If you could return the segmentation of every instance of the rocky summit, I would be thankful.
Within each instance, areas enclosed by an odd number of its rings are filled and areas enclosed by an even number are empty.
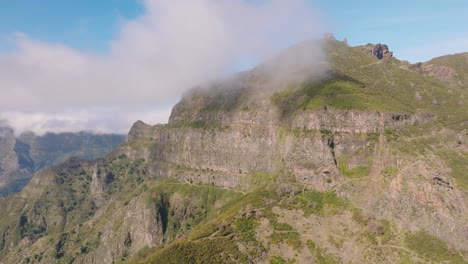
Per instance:
[[[152,126],[139,121],[134,124],[125,143],[103,159],[88,161],[75,158],[40,171],[21,192],[0,200],[0,263],[466,263],[468,259],[468,166],[468,120],[466,76],[467,67],[438,60],[436,65],[451,68],[457,75],[453,82],[416,69],[416,66],[398,60],[382,45],[371,54],[361,47],[351,47],[343,42],[329,39],[299,44],[252,70],[223,81],[215,82],[190,90],[173,109],[168,124]],[[326,56],[314,56],[315,61],[303,64],[280,79],[274,70],[289,58],[299,58],[319,45]]]
[[[360,46],[361,51],[365,52],[366,53],[379,59],[379,60],[392,58],[394,53],[390,51],[388,46],[386,44],[382,44],[378,43],[380,44],[369,44],[362,46]]]

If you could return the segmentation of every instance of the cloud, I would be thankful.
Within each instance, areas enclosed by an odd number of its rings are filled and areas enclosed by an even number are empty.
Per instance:
[[[279,50],[299,41],[318,35],[321,30],[318,13],[313,11],[308,0],[285,1],[281,0],[249,1],[245,0],[230,1],[226,0],[144,0],[145,13],[136,19],[123,22],[118,37],[110,43],[111,48],[107,54],[86,53],[58,43],[46,43],[21,33],[15,34],[16,51],[7,53],[0,53],[0,118],[5,119],[19,131],[30,130],[40,133],[47,131],[75,131],[79,130],[126,131],[137,118],[150,123],[167,121],[169,105],[177,101],[183,92],[203,82],[232,74],[242,57],[257,61],[264,60]]]
[[[69,132],[88,131],[98,133],[118,133],[123,134],[128,132],[128,128],[121,124],[131,124],[137,120],[145,120],[150,123],[159,123],[159,120],[165,120],[170,113],[170,108],[160,109],[140,109],[131,111],[123,108],[114,109],[104,108],[93,108],[91,109],[83,109],[67,110],[59,113],[33,112],[28,113],[20,112],[10,112],[0,113],[0,125],[13,127],[17,133],[28,131],[33,131],[38,134],[44,134],[47,132],[54,132],[58,133],[65,132]],[[7,120],[7,122],[2,122],[1,120]]]

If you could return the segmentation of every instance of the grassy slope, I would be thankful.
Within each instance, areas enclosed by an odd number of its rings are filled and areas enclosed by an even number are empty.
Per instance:
[[[465,89],[468,82],[468,53],[460,53],[458,54],[448,55],[435,58],[429,61],[424,63],[424,67],[430,67],[431,65],[438,66],[446,66],[451,68],[455,70],[456,74],[454,77],[455,80],[465,85]]]
[[[412,233],[399,228],[390,222],[373,218],[364,214],[360,210],[353,207],[349,201],[337,197],[334,192],[307,191],[303,193],[296,192],[278,194],[275,189],[253,191],[234,200],[221,208],[219,213],[210,217],[195,229],[190,237],[178,240],[168,245],[150,250],[146,250],[129,262],[134,264],[159,263],[253,263],[266,260],[272,263],[305,263],[304,261],[320,263],[341,263],[340,255],[344,255],[348,246],[352,245],[355,261],[369,263],[388,261],[406,263],[438,263],[442,261],[453,263],[464,263],[467,256],[455,251],[444,242],[423,232]]]
[[[124,229],[122,220],[126,210],[133,210],[130,205],[135,204],[135,200],[144,200],[149,208],[160,208],[160,216],[165,226],[165,241],[171,241],[189,232],[224,203],[239,196],[236,192],[209,186],[200,186],[180,183],[170,180],[147,181],[143,179],[147,163],[143,160],[132,160],[123,155],[116,157],[112,156],[99,165],[101,171],[106,172],[101,176],[104,184],[102,195],[107,205],[99,208],[93,201],[93,195],[89,190],[92,171],[90,166],[76,159],[72,159],[61,165],[43,171],[40,177],[43,182],[49,182],[41,186],[29,186],[19,194],[0,200],[0,210],[5,213],[0,219],[0,234],[3,238],[0,242],[1,258],[12,263],[26,258],[33,262],[38,261],[71,263],[73,260],[83,258],[99,249],[101,242],[101,235],[111,228],[114,234],[124,234],[129,231]],[[17,246],[12,250],[3,250],[8,243],[16,244],[25,240],[35,243],[26,249]],[[168,203],[173,197],[184,197],[180,202]],[[118,260],[124,261],[127,253],[127,248]],[[115,219],[111,223],[108,219]],[[114,244],[122,241],[113,241]],[[116,219],[116,214],[121,216]]]
[[[438,114],[441,119],[446,119],[454,113],[461,112],[458,105],[462,91],[456,87],[451,87],[435,78],[423,76],[400,67],[401,63],[394,59],[386,61],[380,61],[338,41],[329,41],[327,47],[329,57],[334,69],[324,80],[317,82],[308,82],[294,85],[274,95],[271,99],[278,105],[289,111],[295,111],[299,109],[317,109],[327,106],[342,109],[372,110],[413,113],[418,112],[430,112]]]
[[[392,148],[398,150],[405,155],[414,157],[418,155],[438,155],[452,171],[451,176],[455,178],[459,187],[468,191],[468,177],[465,172],[468,168],[468,153],[462,149],[452,146],[465,143],[458,139],[467,133],[468,125],[468,90],[439,80],[434,77],[425,76],[406,69],[400,61],[393,59],[386,61],[380,61],[358,50],[337,41],[329,41],[327,47],[329,58],[335,69],[324,80],[317,82],[309,82],[293,85],[286,89],[273,95],[271,100],[291,116],[297,111],[330,107],[338,109],[347,109],[370,110],[412,113],[422,112],[435,114],[435,119],[427,123],[401,129],[397,131],[387,131],[390,137],[394,137],[390,144]],[[453,66],[459,72],[468,72],[467,59],[461,55],[455,55],[435,59],[430,63]]]
[[[220,214],[196,228],[191,237],[151,252],[146,252],[131,263],[215,263],[219,260],[229,263],[238,261],[242,262],[247,258],[254,262],[258,250],[273,251],[272,245],[283,244],[300,255],[304,254],[303,246],[308,248],[312,258],[319,263],[328,263],[339,262],[336,252],[347,243],[356,244],[363,260],[367,262],[385,261],[392,253],[397,255],[393,260],[403,263],[448,261],[452,263],[464,263],[465,259],[444,242],[423,232],[413,233],[400,229],[391,223],[363,216],[347,202],[336,198],[331,194],[312,192],[297,196],[293,201],[287,198],[274,195],[274,190],[268,192],[250,193],[227,205]],[[464,188],[468,179],[464,173],[466,169],[463,164],[468,164],[467,155],[461,151],[456,152],[445,145],[452,140],[455,132],[465,129],[468,111],[461,96],[465,92],[458,87],[453,87],[434,78],[420,75],[405,69],[398,60],[380,61],[339,42],[331,41],[328,45],[328,52],[335,69],[328,78],[320,82],[297,84],[273,95],[272,101],[291,115],[296,111],[329,107],[340,109],[356,109],[414,113],[419,112],[435,113],[436,119],[429,123],[399,131],[388,131],[386,136],[394,148],[406,155],[425,154],[428,148],[447,162],[460,187]],[[311,241],[308,237],[318,237],[306,230],[299,232],[292,227],[294,223],[278,223],[278,215],[273,214],[270,207],[265,200],[286,210],[289,214],[304,217],[316,215],[320,218],[320,224],[326,225],[333,215],[349,212],[353,213],[353,219],[348,226],[358,225],[357,231],[353,235],[358,237],[357,242],[346,232],[330,235],[329,241]],[[238,245],[245,245],[243,230],[236,225],[239,221],[245,221],[245,215],[249,215],[250,227],[256,230],[255,235],[249,237],[253,254],[243,254]],[[259,246],[259,224],[266,219],[274,232],[268,238],[270,242]],[[298,260],[279,253],[269,258],[271,263],[292,263]],[[445,128],[455,129],[453,134],[429,135],[425,142],[419,136],[433,130],[438,131]],[[226,252],[230,257],[217,258],[220,252]],[[372,252],[367,252],[365,248],[373,248]],[[419,243],[422,239],[430,243]],[[324,216],[323,207],[328,212]],[[245,214],[249,210],[255,214]]]

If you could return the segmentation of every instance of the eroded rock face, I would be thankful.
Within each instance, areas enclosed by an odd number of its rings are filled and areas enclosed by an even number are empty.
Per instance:
[[[391,129],[426,122],[434,117],[429,114],[385,113],[374,111],[366,111],[325,109],[301,111],[292,118],[289,127],[284,125],[280,111],[266,102],[257,102],[252,110],[232,111],[226,113],[199,111],[184,111],[189,108],[185,104],[193,106],[194,102],[184,101],[175,107],[168,126],[149,126],[139,122],[135,123],[129,134],[128,143],[133,144],[144,141],[151,146],[149,150],[135,152],[130,148],[124,150],[125,154],[134,158],[143,158],[152,162],[149,168],[150,174],[159,177],[174,177],[184,181],[197,182],[231,188],[242,186],[244,176],[258,171],[274,173],[281,171],[291,172],[297,180],[322,190],[333,187],[340,179],[340,174],[337,168],[337,160],[355,150],[374,143],[360,135],[382,133],[386,128]],[[351,160],[349,164],[352,167],[364,164],[365,158],[355,158],[354,164]],[[188,172],[177,169],[177,166],[195,169],[199,172]]]
[[[16,177],[17,171],[19,167],[17,156],[14,149],[16,140],[15,141],[14,132],[11,128],[4,126],[0,126],[0,189],[7,188],[11,181],[11,179]]]
[[[389,59],[393,57],[393,52],[390,51],[388,46],[386,44],[382,44],[378,43],[379,44],[369,44],[360,47],[362,51],[381,60],[385,59]]]
[[[456,197],[452,189],[439,185],[436,177],[448,174],[443,172],[428,176],[427,185],[419,185],[409,176],[403,180],[400,176],[394,178],[389,184],[390,192],[381,192],[382,184],[387,184],[383,178],[383,168],[399,161],[394,159],[385,145],[385,133],[396,129],[429,121],[435,117],[431,114],[423,113],[416,114],[350,110],[339,110],[331,108],[298,111],[289,120],[284,120],[281,111],[265,101],[256,101],[250,108],[240,105],[229,111],[203,111],[205,105],[187,100],[174,107],[168,126],[150,126],[137,122],[131,131],[131,135],[144,135],[144,137],[129,137],[129,144],[148,143],[149,150],[135,152],[130,148],[121,150],[126,154],[149,160],[149,172],[155,177],[173,177],[185,182],[192,182],[210,184],[226,188],[247,188],[245,179],[250,174],[258,171],[291,175],[299,182],[318,190],[338,189],[349,184],[343,171],[363,168],[366,174],[376,178],[369,180],[367,189],[347,191],[341,192],[343,196],[351,197],[357,193],[363,193],[366,198],[375,197],[361,206],[383,218],[391,219],[412,230],[417,228],[408,222],[412,219],[433,234],[455,244],[459,243],[461,239],[431,232],[431,228],[437,227],[439,232],[450,230],[440,226],[444,219],[452,219],[453,227],[461,234],[468,234],[467,230],[462,223],[460,212],[466,212],[466,206],[462,200],[458,199],[453,213],[447,214],[447,210],[453,206],[442,202]],[[413,219],[410,208],[417,205],[418,209],[427,206],[435,209],[438,215],[432,215],[423,209],[419,210],[419,219]],[[401,219],[388,211],[404,212],[405,216]],[[381,205],[387,203],[394,209],[387,210]],[[414,186],[402,191],[403,186]],[[188,170],[179,168],[193,168]]]
[[[457,72],[453,68],[446,66],[437,66],[429,64],[430,65],[425,65],[422,63],[411,64],[410,69],[422,74],[435,77],[443,81],[447,81],[451,82],[457,74]]]

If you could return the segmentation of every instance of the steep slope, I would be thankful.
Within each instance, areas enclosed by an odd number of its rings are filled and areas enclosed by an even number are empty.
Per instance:
[[[320,81],[308,81],[284,87],[267,98],[257,98],[249,92],[249,87],[236,87],[228,92],[219,94],[210,90],[193,92],[180,102],[174,109],[168,126],[179,129],[162,128],[152,136],[159,155],[149,155],[157,158],[158,168],[168,167],[161,175],[176,175],[186,180],[195,175],[177,172],[174,167],[215,169],[215,175],[196,176],[196,180],[208,183],[212,181],[227,187],[242,186],[258,171],[267,172],[272,181],[283,182],[293,181],[317,190],[334,190],[372,218],[386,219],[398,226],[417,233],[405,235],[400,231],[397,240],[381,247],[408,249],[397,241],[408,235],[411,239],[430,238],[425,231],[442,239],[461,249],[466,250],[467,225],[466,188],[467,141],[467,109],[463,89],[448,85],[436,79],[418,75],[401,67],[401,62],[394,60],[381,61],[333,40],[327,46],[333,66],[331,73]],[[226,98],[235,98],[233,105],[226,108]],[[262,79],[254,75],[240,83],[249,83],[249,79]],[[368,262],[379,262],[377,258]],[[366,258],[364,251],[361,260]]]
[[[438,57],[423,63],[419,63],[412,65],[412,69],[429,76],[433,76],[441,80],[451,83],[452,85],[456,85],[461,86],[466,88],[468,85],[468,76],[467,72],[468,68],[468,53],[458,53],[460,54],[455,54]]]
[[[4,195],[8,189],[11,189],[11,183],[16,177],[16,181],[20,182],[25,178],[18,169],[19,167],[18,161],[18,157],[14,151],[16,139],[15,138],[13,129],[6,126],[0,124],[0,196]],[[32,171],[28,173],[32,175]],[[22,184],[25,185],[26,183]]]
[[[253,70],[227,80],[192,90],[174,107],[168,125],[151,126],[136,121],[123,145],[104,159],[96,161],[73,160],[38,173],[23,191],[0,201],[0,210],[5,213],[0,222],[0,259],[5,263],[49,263],[53,262],[94,263],[128,262],[135,263],[370,263],[392,262],[415,263],[463,263],[468,260],[467,249],[468,223],[466,166],[468,156],[466,99],[464,88],[410,71],[394,58],[380,60],[338,41],[330,40],[323,44],[329,59],[306,63],[278,79],[276,64],[307,54],[307,49],[316,48],[316,43],[301,43]]]
[[[60,163],[71,157],[77,157],[89,159],[94,159],[102,157],[121,144],[124,140],[124,135],[105,134],[101,135],[82,132],[78,133],[48,133],[42,136],[35,135],[31,132],[26,132],[15,138],[13,129],[3,124],[0,128],[0,169],[0,188],[0,197],[18,192],[29,182],[34,173],[46,167]]]

